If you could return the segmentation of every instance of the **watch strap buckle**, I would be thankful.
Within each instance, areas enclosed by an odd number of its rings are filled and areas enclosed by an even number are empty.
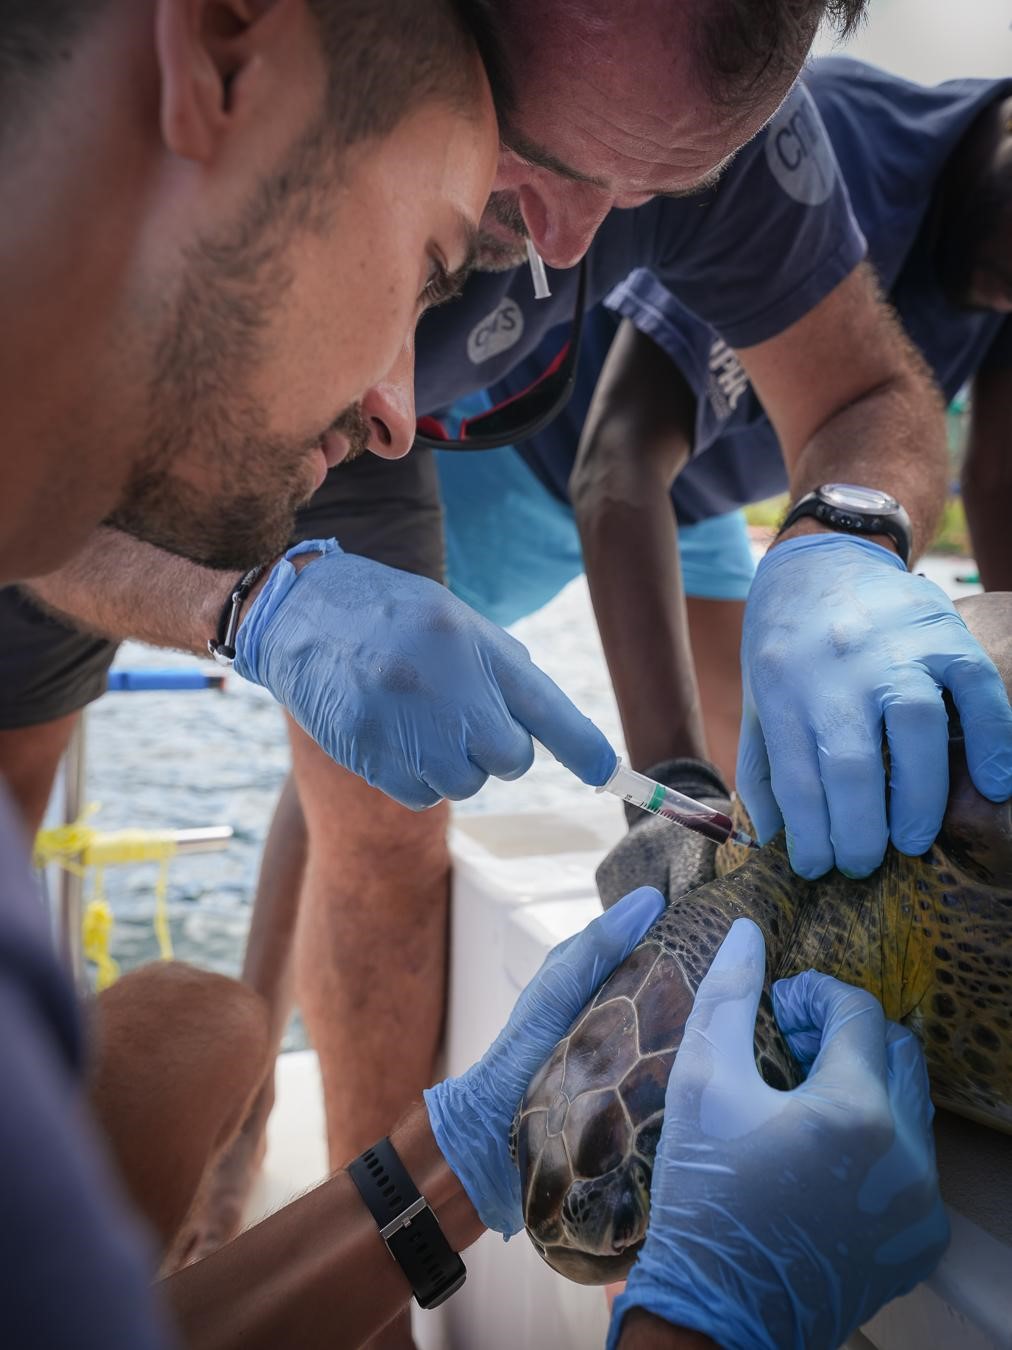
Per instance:
[[[410,1224],[414,1218],[424,1210],[431,1210],[423,1195],[419,1195],[417,1199],[386,1225],[380,1229],[380,1235],[388,1245],[390,1238],[402,1228]]]

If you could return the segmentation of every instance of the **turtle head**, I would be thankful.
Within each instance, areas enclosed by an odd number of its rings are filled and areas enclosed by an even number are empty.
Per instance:
[[[580,1283],[604,1284],[627,1275],[647,1232],[651,1173],[663,1114],[666,1086],[681,1032],[692,1005],[692,991],[672,961],[649,934],[604,985],[530,1083],[516,1122],[516,1159],[520,1174],[527,1230],[538,1251],[555,1270]]]
[[[570,1185],[562,1203],[561,1218],[564,1241],[560,1248],[544,1252],[545,1259],[563,1274],[590,1283],[610,1282],[621,1278],[628,1272],[645,1238],[649,1221],[651,1169],[643,1157],[634,1154],[606,1175],[590,1179],[576,1179]],[[581,1274],[572,1274],[577,1267]]]
[[[1012,801],[996,803],[984,798],[974,787],[967,768],[963,730],[954,708],[950,714],[950,788],[948,805],[938,841],[939,848],[974,879],[993,885],[1006,881],[1012,874]],[[995,664],[1012,697],[1012,592],[995,592],[969,597],[958,602],[957,607],[967,626]]]

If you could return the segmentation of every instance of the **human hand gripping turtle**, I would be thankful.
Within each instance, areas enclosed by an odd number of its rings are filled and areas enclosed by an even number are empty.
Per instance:
[[[696,1173],[692,1159],[718,1161],[724,1144],[731,1173],[746,1165],[737,1147],[768,1168],[764,1202],[755,1204],[756,1227],[734,1237],[730,1263],[742,1256],[741,1241],[781,1242],[769,1225],[785,1214],[792,1224],[794,1186],[818,1195],[812,1178],[824,1167],[827,1225],[846,1220],[845,1195],[832,1199],[839,1139],[834,1130],[846,1102],[879,1102],[859,1084],[809,1103],[806,1093],[841,1055],[816,1058],[812,1077],[802,1086],[798,1061],[809,1064],[820,1041],[798,1034],[797,991],[812,997],[811,1022],[828,1046],[834,1001],[845,998],[866,1027],[882,1016],[874,1000],[810,974],[815,966],[875,992],[904,1030],[885,1022],[884,1071],[889,1100],[906,1072],[909,1094],[895,1103],[895,1137],[901,1152],[926,1138],[931,1114],[922,1090],[921,1057],[908,1043],[907,1032],[921,1041],[936,1103],[1007,1132],[1012,1128],[1012,1057],[1007,1034],[1007,990],[987,972],[1000,967],[1008,927],[1012,848],[1012,802],[995,803],[978,794],[971,776],[965,727],[953,713],[947,732],[948,803],[939,838],[923,858],[889,849],[882,867],[870,879],[850,880],[837,871],[811,884],[792,871],[782,838],[738,859],[730,849],[714,879],[714,851],[668,823],[644,815],[597,873],[606,905],[626,877],[637,873],[666,891],[670,905],[639,947],[589,1004],[528,1087],[517,1125],[517,1153],[525,1188],[527,1229],[550,1266],[585,1283],[604,1283],[626,1275],[662,1219],[653,1210],[667,1165],[654,1169],[657,1150],[670,1157],[664,1114],[678,1102],[679,1194],[691,1202],[693,1184],[703,1186],[696,1201],[710,1219],[734,1197],[721,1191],[722,1162],[709,1177]],[[726,1013],[706,1025],[715,1084],[725,1054],[735,1058],[743,1075],[739,1118],[716,1119],[720,1096],[698,1094],[697,1114],[687,1118],[669,1073],[690,1041],[682,1039],[722,937],[743,914],[758,923],[767,945],[771,986],[747,1021],[748,1057],[723,1031],[739,1024]],[[1012,692],[1012,594],[989,594],[960,601],[959,615]],[[805,1180],[803,1147],[790,1178],[777,1180],[767,1125],[811,1122],[826,1148]],[[709,767],[683,760],[654,770],[653,775],[728,812],[720,781]],[[908,1176],[922,1201],[934,1183],[930,1145],[916,1146],[906,1172],[892,1161],[872,1169],[883,1204],[891,1195],[888,1178]],[[811,1330],[773,1344],[821,1344],[820,1324]],[[706,1145],[682,1125],[689,1118],[717,1141]],[[858,1137],[869,1125],[858,1110],[850,1123]],[[875,1068],[864,1047],[853,1065]],[[746,1334],[724,1344],[766,1344]],[[923,1115],[905,1116],[906,1105],[923,1103]],[[822,1130],[818,1115],[827,1102],[832,1108]],[[859,1220],[873,1238],[878,1220]]]
[[[763,844],[784,828],[792,867],[808,880],[820,877],[834,866],[850,877],[867,877],[882,861],[889,841],[903,854],[918,856],[929,850],[941,826],[948,793],[948,714],[943,696],[949,694],[962,723],[969,776],[981,796],[999,804],[1012,796],[1012,709],[1000,675],[944,592],[925,577],[909,573],[898,555],[872,541],[840,534],[814,534],[778,542],[760,562],[747,600],[741,652],[745,699],[735,783]],[[882,748],[884,738],[889,748],[888,802]]]
[[[916,1041],[885,1020],[874,997],[812,972],[777,985],[776,1012],[793,1051],[811,1072],[805,1085],[787,1094],[765,1086],[754,1067],[753,1033],[765,966],[762,938],[754,924],[744,919],[733,926],[699,991],[667,1094],[666,1119],[655,1164],[649,1236],[613,1318],[610,1346],[622,1344],[624,1314],[637,1307],[673,1325],[701,1330],[725,1346],[834,1347],[835,1337],[923,1278],[943,1251],[948,1234],[935,1174],[926,1076]],[[423,1094],[436,1142],[485,1225],[510,1238],[524,1226],[519,1173],[508,1148],[513,1118],[530,1079],[601,982],[628,955],[664,906],[660,892],[646,886],[625,897],[577,936],[556,947],[518,1001],[506,1027],[483,1058],[459,1078],[446,1080]],[[790,1250],[790,1260],[781,1258],[770,1281],[770,1256]]]
[[[753,1041],[766,964],[762,934],[750,919],[735,921],[698,990],[670,1078],[651,1185],[651,1216],[645,1242],[613,1312],[608,1350],[622,1344],[626,1318],[636,1308],[675,1326],[701,1332],[727,1350],[833,1350],[889,1300],[907,1292],[932,1271],[948,1243],[948,1225],[939,1191],[931,1130],[933,1113],[923,1055],[911,1032],[887,1020],[874,996],[812,971],[778,982],[772,991],[776,1019],[807,1078],[790,1092],[768,1087],[756,1068]]]

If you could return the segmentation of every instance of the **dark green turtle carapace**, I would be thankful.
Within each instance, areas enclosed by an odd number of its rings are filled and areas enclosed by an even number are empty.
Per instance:
[[[581,1283],[606,1283],[626,1274],[646,1233],[653,1156],[662,1123],[666,1082],[699,982],[733,920],[743,914],[758,922],[767,944],[767,982],[756,1029],[756,1061],[767,1082],[784,1088],[797,1082],[798,1070],[773,1020],[768,994],[772,981],[813,967],[875,992],[889,1016],[910,1026],[924,1045],[935,1102],[975,1120],[1012,1133],[1012,803],[995,804],[976,794],[966,769],[961,728],[953,717],[950,735],[950,793],[943,829],[929,852],[915,859],[891,850],[873,877],[855,882],[837,872],[807,883],[791,871],[782,836],[758,851],[718,850],[716,879],[671,901],[664,913],[588,1006],[531,1082],[514,1125],[527,1231],[547,1263]],[[1012,688],[1012,594],[978,596],[960,606],[964,618]]]

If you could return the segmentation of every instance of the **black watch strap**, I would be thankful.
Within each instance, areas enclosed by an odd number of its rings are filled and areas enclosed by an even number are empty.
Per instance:
[[[348,1172],[373,1217],[392,1256],[404,1273],[421,1308],[428,1310],[439,1306],[462,1286],[466,1277],[466,1268],[461,1258],[449,1245],[431,1208],[418,1191],[388,1138],[384,1138],[349,1164]]]
[[[884,535],[891,539],[904,566],[909,568],[912,549],[912,526],[906,511],[897,502],[895,511],[877,513],[861,511],[854,508],[841,508],[826,501],[817,489],[802,497],[789,512],[778,531],[778,537],[799,520],[806,517],[813,517],[832,530],[859,535]]]
[[[241,576],[222,609],[215,638],[209,639],[207,645],[208,653],[218,664],[227,666],[233,663],[236,655],[235,642],[242,606],[253,588],[267,570],[267,564],[262,564],[252,568]]]

